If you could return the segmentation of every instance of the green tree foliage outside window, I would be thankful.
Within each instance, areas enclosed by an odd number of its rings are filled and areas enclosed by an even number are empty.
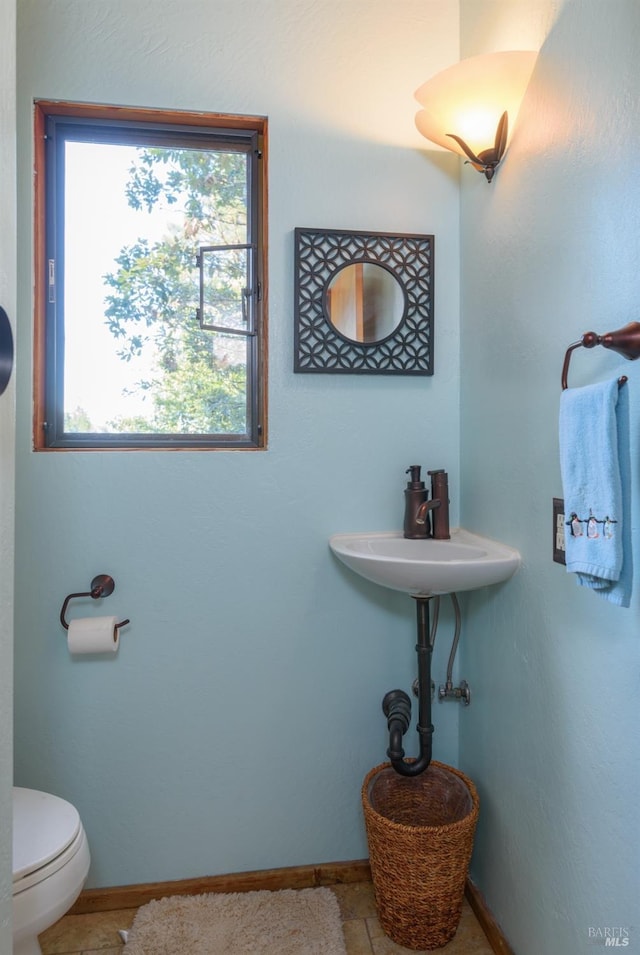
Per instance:
[[[181,232],[150,244],[145,238],[122,250],[116,261],[117,271],[104,276],[108,289],[106,316],[110,331],[120,343],[119,356],[126,361],[151,345],[157,358],[152,375],[139,381],[137,387],[152,397],[150,416],[133,422],[123,417],[112,422],[113,429],[128,431],[142,426],[142,430],[159,433],[243,433],[246,428],[246,343],[203,330],[194,319],[196,302],[195,251],[200,246],[246,242],[247,205],[246,194],[246,161],[243,153],[156,149],[143,150],[127,184],[127,201],[133,209],[152,211],[162,198],[174,205],[186,196],[183,228]],[[226,270],[216,275],[221,294],[228,293],[231,300],[239,299],[238,284],[244,285],[245,277]]]

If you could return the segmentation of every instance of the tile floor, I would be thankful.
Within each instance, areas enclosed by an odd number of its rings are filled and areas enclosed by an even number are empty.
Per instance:
[[[85,915],[67,915],[39,937],[43,955],[121,955],[122,944],[117,933],[119,929],[127,929],[132,923],[137,910],[128,909]],[[347,955],[390,955],[407,954],[409,950],[394,943],[383,934],[377,919],[371,882],[331,886],[337,896],[341,907]],[[436,950],[444,955],[493,955],[493,951],[465,899],[461,922],[455,937],[446,947]]]

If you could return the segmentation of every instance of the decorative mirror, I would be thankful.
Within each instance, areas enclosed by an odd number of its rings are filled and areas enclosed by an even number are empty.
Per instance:
[[[433,375],[433,236],[296,228],[295,233],[295,372],[418,375]]]

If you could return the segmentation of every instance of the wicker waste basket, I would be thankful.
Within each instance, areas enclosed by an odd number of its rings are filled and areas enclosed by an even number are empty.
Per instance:
[[[384,932],[397,944],[415,950],[435,949],[445,945],[454,937],[460,920],[463,896],[479,809],[479,800],[474,784],[459,770],[433,760],[426,771],[415,777],[400,776],[388,762],[373,768],[363,781],[362,796],[372,876],[379,919]]]

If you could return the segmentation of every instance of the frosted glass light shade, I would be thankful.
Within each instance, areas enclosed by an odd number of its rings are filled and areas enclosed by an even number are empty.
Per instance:
[[[431,141],[461,155],[466,155],[460,145],[446,134],[454,134],[464,140],[475,155],[493,147],[499,122],[503,113],[507,111],[509,130],[512,130],[538,54],[533,51],[507,51],[476,56],[465,60],[441,72],[426,82],[416,91],[415,96],[423,108],[416,116],[416,125],[421,134]]]

